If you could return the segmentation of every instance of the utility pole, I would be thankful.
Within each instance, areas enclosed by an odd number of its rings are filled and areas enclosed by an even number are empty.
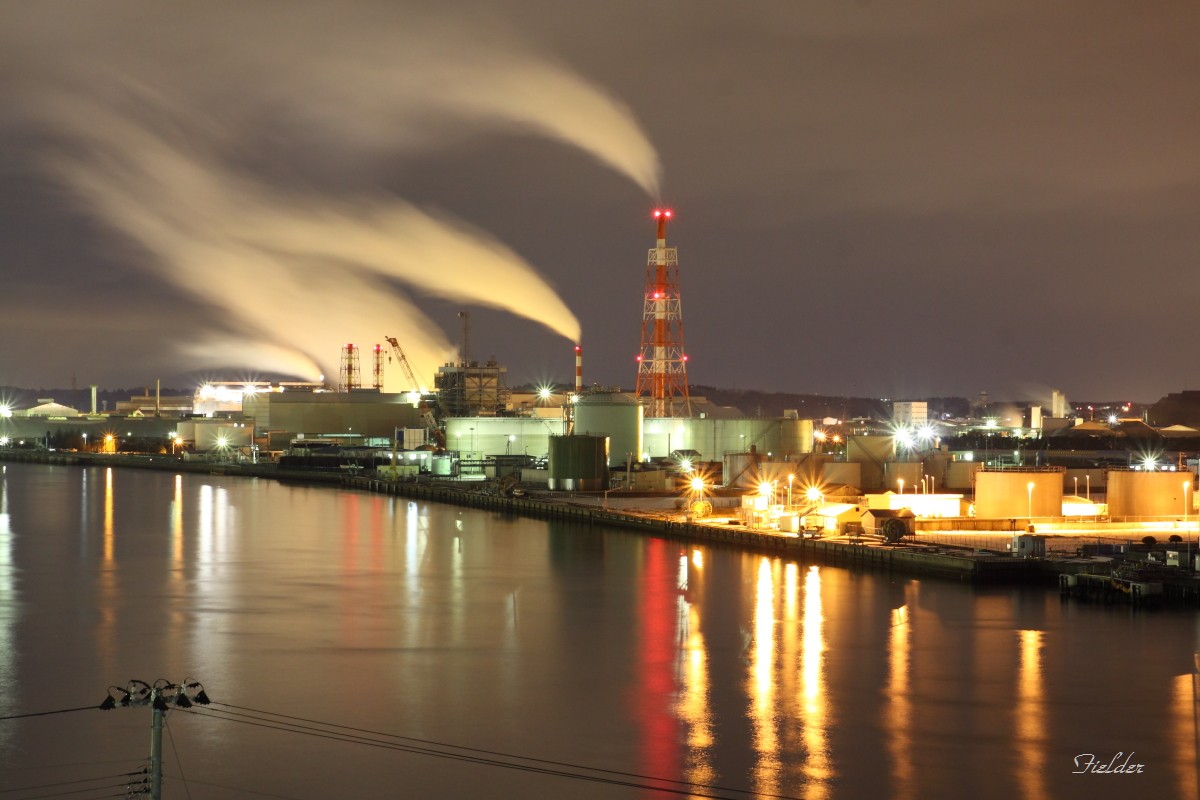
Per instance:
[[[162,730],[164,717],[168,707],[189,708],[196,704],[207,705],[211,702],[200,683],[186,678],[183,684],[175,684],[159,678],[153,685],[137,679],[131,679],[124,688],[110,685],[105,698],[99,706],[100,710],[109,710],[119,706],[124,707],[149,705],[152,709],[151,744],[149,784],[150,800],[161,800],[162,780]]]

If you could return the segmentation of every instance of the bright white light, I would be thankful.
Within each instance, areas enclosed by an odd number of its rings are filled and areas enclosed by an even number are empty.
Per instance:
[[[1143,461],[1143,468],[1149,471],[1153,471],[1156,467],[1156,459],[1152,456],[1147,456]]]
[[[543,386],[538,388],[537,393],[539,399],[544,401],[550,399],[553,393],[551,388],[547,386]]]
[[[923,425],[918,431],[918,438],[924,441],[930,441],[936,438],[936,431],[932,425]]]
[[[11,441],[9,437],[5,436],[0,437],[0,447],[7,447]]]
[[[985,428],[998,428],[998,420],[994,418],[990,418],[985,421]]]
[[[692,465],[690,460],[686,459],[682,459],[679,465],[680,469],[685,472],[692,472]]]
[[[1108,421],[1110,425],[1114,425],[1117,423],[1118,419],[1116,415],[1115,414],[1109,416]]]
[[[12,412],[11,408],[7,405],[0,405],[0,417],[4,418],[8,418],[12,416]]]

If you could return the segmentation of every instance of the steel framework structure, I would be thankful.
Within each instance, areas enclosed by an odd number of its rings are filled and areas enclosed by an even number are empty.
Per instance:
[[[648,398],[646,417],[692,416],[686,371],[687,356],[684,352],[683,333],[677,249],[666,245],[666,226],[672,215],[671,210],[655,210],[654,215],[657,222],[657,245],[648,251],[643,319],[635,396]]]

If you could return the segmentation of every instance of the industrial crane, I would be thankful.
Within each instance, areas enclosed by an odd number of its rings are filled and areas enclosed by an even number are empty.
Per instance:
[[[397,338],[384,336],[386,340],[390,344],[397,359],[413,391],[418,392],[422,391],[409,362],[398,342]]]
[[[436,442],[439,450],[444,449],[445,443],[444,435],[425,397],[421,387],[407,358],[398,341],[395,337],[385,336],[385,340],[388,341],[403,372],[413,391],[421,395],[419,407],[424,421],[430,434]]]

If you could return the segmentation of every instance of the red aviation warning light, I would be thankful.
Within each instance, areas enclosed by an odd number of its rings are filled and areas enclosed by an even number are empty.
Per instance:
[[[673,214],[672,210],[668,209],[655,209],[653,215],[657,222],[657,238],[660,246],[665,245],[666,222],[672,218]]]

